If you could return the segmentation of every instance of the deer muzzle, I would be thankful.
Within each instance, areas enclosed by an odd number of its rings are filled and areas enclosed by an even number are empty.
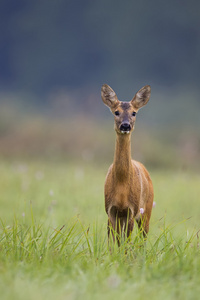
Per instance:
[[[120,129],[121,133],[124,134],[128,134],[130,132],[131,128],[130,123],[128,122],[123,122],[122,124],[121,122]]]

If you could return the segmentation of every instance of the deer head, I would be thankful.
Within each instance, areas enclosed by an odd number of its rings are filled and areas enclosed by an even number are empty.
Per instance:
[[[109,107],[115,118],[115,129],[118,134],[129,134],[133,131],[136,119],[136,115],[139,109],[145,105],[146,105],[149,100],[151,92],[151,89],[149,85],[147,85],[142,88],[138,91],[130,102],[119,101],[116,94],[112,88],[109,85],[105,84],[102,87],[101,92],[101,96],[103,101],[105,105]]]

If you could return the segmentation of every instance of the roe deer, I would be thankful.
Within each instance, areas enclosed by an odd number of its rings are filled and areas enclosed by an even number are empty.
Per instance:
[[[130,102],[119,101],[116,94],[110,86],[103,84],[101,91],[101,96],[105,105],[109,107],[115,118],[116,143],[115,148],[114,160],[107,173],[104,192],[105,196],[105,209],[108,216],[108,240],[111,230],[114,238],[113,229],[117,234],[118,243],[120,246],[119,236],[122,235],[129,237],[132,232],[134,224],[134,219],[138,222],[138,226],[146,239],[149,228],[149,224],[153,203],[153,199],[154,195],[152,182],[148,172],[142,164],[136,161],[131,159],[131,133],[134,129],[136,118],[136,114],[141,107],[147,104],[150,97],[151,89],[148,84],[138,91]]]

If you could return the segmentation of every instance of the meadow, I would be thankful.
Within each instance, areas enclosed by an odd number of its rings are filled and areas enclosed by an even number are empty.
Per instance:
[[[199,238],[200,232],[199,215],[200,175],[196,172],[177,170],[149,170],[154,184],[156,205],[153,209],[148,239],[145,246],[139,235],[136,224],[130,242],[124,241],[120,248],[114,246],[112,254],[109,250],[107,242],[107,218],[104,208],[103,186],[108,165],[82,162],[77,162],[41,160],[6,160],[0,159],[0,201],[1,205],[0,216],[1,221],[0,230],[0,283],[1,299],[55,299],[111,299],[115,297],[119,299],[133,298],[138,299],[199,299],[200,287],[200,259]]]

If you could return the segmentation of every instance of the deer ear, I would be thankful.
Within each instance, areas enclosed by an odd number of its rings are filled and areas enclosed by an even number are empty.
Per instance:
[[[101,89],[101,96],[104,103],[106,105],[110,108],[114,108],[119,102],[119,101],[115,92],[114,91],[109,85],[105,84],[104,84]]]
[[[146,85],[137,92],[131,101],[131,103],[136,109],[140,109],[142,106],[146,105],[149,100],[151,93],[151,87],[148,85]]]

